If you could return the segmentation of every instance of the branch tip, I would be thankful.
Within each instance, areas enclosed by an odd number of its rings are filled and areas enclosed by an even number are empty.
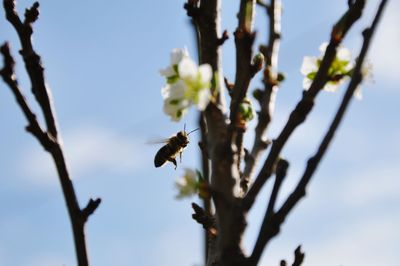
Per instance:
[[[299,245],[295,250],[294,254],[295,256],[294,262],[293,262],[292,266],[299,266],[303,263],[305,255],[305,253],[301,251],[301,245]]]
[[[197,204],[193,202],[191,203],[192,207],[195,213],[193,215],[192,213],[192,218],[198,223],[202,225],[204,229],[211,233],[212,235],[216,235],[215,223],[214,218],[206,214],[205,210]]]
[[[90,215],[92,215],[96,209],[97,209],[101,202],[101,198],[98,198],[94,200],[91,198],[84,209],[81,210],[81,214],[83,218],[83,221],[86,222]]]
[[[26,25],[28,25],[35,22],[38,19],[39,15],[39,3],[37,2],[35,2],[32,6],[31,8],[25,10],[25,15],[24,13],[25,18],[24,23]]]
[[[229,39],[229,35],[227,30],[224,30],[223,35],[222,33],[222,37],[217,40],[218,44],[218,45],[222,45],[226,42],[225,41]]]
[[[199,5],[199,0],[188,0],[187,3],[185,3],[183,7],[187,11],[187,15],[190,17],[195,18],[199,15],[200,10]]]

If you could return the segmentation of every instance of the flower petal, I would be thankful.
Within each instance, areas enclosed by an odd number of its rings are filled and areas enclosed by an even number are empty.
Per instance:
[[[362,98],[362,93],[361,86],[358,86],[354,92],[353,96],[358,100],[362,100],[363,96]]]
[[[175,101],[170,99],[166,99],[164,102],[163,111],[170,117],[172,121],[180,121],[180,120],[187,112],[189,104],[190,105],[189,101],[188,101],[184,99]]]
[[[211,93],[209,88],[205,88],[201,90],[200,90],[198,94],[197,101],[196,105],[200,111],[204,111],[210,101],[211,97]]]
[[[185,82],[181,80],[178,80],[178,81],[170,85],[170,88],[168,97],[172,99],[183,99],[185,95],[185,93],[188,88]]]
[[[171,53],[171,65],[176,65],[180,63],[183,58],[188,58],[189,56],[189,54],[187,49],[186,47],[182,49],[177,48],[173,49]]]
[[[212,77],[212,69],[210,65],[208,64],[202,64],[201,66],[200,64],[198,71],[200,75],[201,81],[203,83],[209,83],[211,81]]]
[[[331,92],[333,92],[337,91],[338,88],[341,82],[327,82],[323,89],[323,90]]]
[[[303,80],[303,86],[304,90],[308,90],[310,87],[312,83],[312,80],[308,79],[310,78],[305,77]]]
[[[171,86],[169,84],[165,85],[163,88],[162,86],[161,93],[161,94],[163,98],[164,99],[168,98],[170,94]]]
[[[324,55],[327,47],[328,46],[328,42],[324,42],[320,45],[319,50],[321,53],[321,55]]]
[[[303,75],[307,75],[312,72],[316,72],[318,69],[317,60],[319,60],[315,57],[306,56],[303,58],[303,62],[300,70]]]
[[[195,62],[192,59],[188,58],[183,58],[179,64],[178,63],[178,68],[179,76],[183,79],[191,79],[193,80],[197,78],[197,66]]]
[[[337,51],[336,57],[340,60],[343,61],[350,61],[351,57],[351,53],[350,50],[344,47],[340,46]]]
[[[165,76],[166,78],[176,75],[176,73],[174,69],[172,68],[174,67],[169,66],[163,69],[159,70],[159,72],[161,76]]]

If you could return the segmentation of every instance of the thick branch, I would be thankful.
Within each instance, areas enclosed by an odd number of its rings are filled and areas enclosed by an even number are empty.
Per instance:
[[[211,163],[210,175],[210,182],[212,190],[221,197],[213,197],[215,208],[216,225],[218,232],[218,239],[215,246],[209,246],[208,259],[207,266],[221,261],[221,254],[232,246],[240,242],[232,239],[235,235],[233,235],[230,227],[232,219],[232,213],[225,201],[232,202],[234,199],[233,189],[235,184],[231,167],[232,163],[230,156],[230,147],[227,136],[227,127],[226,118],[224,114],[224,102],[223,93],[221,92],[223,76],[220,60],[221,46],[221,41],[224,37],[220,34],[220,0],[189,0],[185,5],[188,15],[191,16],[198,30],[199,41],[199,45],[201,64],[205,63],[210,64],[214,72],[218,77],[217,82],[212,90],[216,100],[208,105],[204,113],[207,127],[207,138],[208,148],[207,152]]]
[[[349,7],[349,9],[333,28],[330,41],[323,58],[319,69],[313,82],[308,90],[303,92],[303,96],[301,100],[297,105],[290,115],[286,124],[277,138],[273,143],[267,158],[254,183],[245,197],[245,208],[250,209],[258,193],[271,175],[274,167],[281,151],[289,138],[297,127],[304,122],[306,118],[311,111],[314,104],[314,100],[320,90],[323,88],[327,81],[327,72],[336,55],[336,49],[349,29],[354,23],[360,17],[365,4],[365,0],[356,0],[356,2]],[[338,33],[338,28],[341,28],[341,34],[339,39]],[[346,23],[342,23],[341,21],[346,21]]]
[[[280,0],[271,0],[270,5],[263,5],[267,14],[269,22],[269,34],[267,46],[261,46],[260,51],[264,56],[266,62],[263,77],[264,89],[260,91],[259,99],[260,109],[258,113],[258,122],[255,131],[254,143],[245,166],[243,174],[241,178],[241,186],[244,192],[246,192],[256,163],[262,151],[263,151],[269,146],[264,137],[267,128],[271,120],[275,104],[276,93],[278,88],[277,74],[278,62],[279,43],[281,32],[281,24],[280,19],[282,10]]]

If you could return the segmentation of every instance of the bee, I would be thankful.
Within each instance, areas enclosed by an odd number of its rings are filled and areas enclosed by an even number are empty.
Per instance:
[[[155,167],[159,167],[163,165],[168,161],[174,164],[176,170],[177,166],[176,157],[179,153],[180,161],[181,163],[182,153],[185,147],[189,144],[189,140],[188,136],[194,131],[198,130],[198,128],[187,133],[185,130],[186,125],[184,125],[184,130],[177,133],[176,135],[169,138],[161,142],[166,144],[160,148],[156,154],[154,159],[154,163]]]

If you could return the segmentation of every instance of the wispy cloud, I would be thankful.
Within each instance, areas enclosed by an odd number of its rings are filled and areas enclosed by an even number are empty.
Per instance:
[[[139,167],[142,161],[139,150],[141,150],[140,144],[133,138],[128,137],[111,130],[111,129],[92,126],[78,127],[68,132],[64,135],[64,144],[67,163],[71,172],[72,178],[78,178],[79,176],[88,175],[96,171],[110,171],[123,174]],[[57,183],[56,172],[54,165],[50,158],[49,154],[35,147],[24,153],[21,165],[24,165],[23,171],[23,175],[28,177],[35,182],[48,185]]]

